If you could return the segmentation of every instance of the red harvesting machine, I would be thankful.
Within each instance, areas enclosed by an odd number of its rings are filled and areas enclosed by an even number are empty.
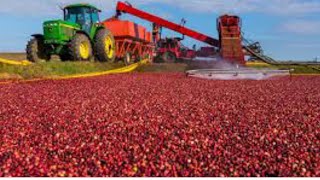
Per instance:
[[[196,57],[196,51],[194,50],[189,49],[189,48],[184,46],[181,41],[182,41],[182,39],[177,37],[178,38],[166,38],[158,40],[157,43],[156,48],[157,46],[156,52],[157,50],[157,55],[156,61],[158,60],[171,63],[173,62],[177,62],[180,60],[191,60]]]
[[[242,42],[241,29],[241,21],[239,17],[226,15],[219,17],[217,21],[217,26],[220,40],[213,38],[209,36],[185,27],[183,24],[177,24],[164,19],[152,14],[143,11],[138,9],[127,3],[118,2],[117,7],[117,12],[116,19],[123,13],[127,13],[145,20],[153,23],[153,29],[152,38],[159,48],[157,54],[164,54],[174,56],[174,58],[179,58],[179,56],[185,56],[190,57],[195,56],[195,51],[192,53],[190,50],[186,53],[185,49],[182,47],[180,41],[184,38],[180,39],[174,38],[170,43],[165,39],[161,39],[160,29],[163,27],[185,35],[201,42],[207,43],[211,46],[219,49],[219,53],[222,58],[231,62],[239,64],[245,64],[245,60]],[[215,54],[215,49],[211,48],[213,52],[210,54]],[[209,48],[204,48],[207,52]],[[167,44],[173,44],[171,47]],[[184,50],[185,53],[180,53]],[[200,49],[200,54],[203,53]],[[211,53],[205,52],[207,54]]]

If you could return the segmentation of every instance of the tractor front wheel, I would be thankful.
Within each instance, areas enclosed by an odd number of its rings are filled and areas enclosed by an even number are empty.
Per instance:
[[[116,47],[115,40],[112,34],[109,30],[105,29],[102,29],[97,32],[95,40],[95,53],[96,57],[99,61],[106,62],[113,62],[115,61],[116,53]]]
[[[43,38],[39,37],[35,37],[29,41],[26,48],[27,59],[32,62],[38,62],[42,60],[50,60],[50,55],[46,53],[46,50]]]
[[[70,56],[71,60],[78,61],[89,61],[92,57],[93,51],[92,53],[92,48],[91,43],[87,36],[79,33],[75,35],[70,44],[69,49]]]

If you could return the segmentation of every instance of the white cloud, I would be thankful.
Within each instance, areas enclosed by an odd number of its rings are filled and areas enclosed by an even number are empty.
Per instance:
[[[318,0],[272,0],[269,6],[268,5],[268,9],[270,13],[274,13],[282,15],[295,15],[293,16],[299,15],[297,16],[302,15],[315,13],[319,13],[320,11],[320,1]]]
[[[174,0],[130,0],[131,4],[137,6],[145,4],[160,3],[180,8],[186,11],[200,13],[204,12],[209,13],[245,13],[254,12],[288,16],[301,16],[316,13],[320,13],[320,0],[246,0]],[[21,14],[25,15],[29,14],[34,15],[40,14],[51,15],[57,13],[58,9],[58,5],[60,5],[79,2],[79,0],[13,0],[0,0],[0,7],[1,5],[0,13],[4,13]],[[108,12],[114,11],[117,0],[81,0],[81,2],[88,2],[96,5],[103,9],[103,11]]]
[[[12,14],[21,15],[47,15],[49,16],[60,15],[59,13],[60,9],[59,6],[64,6],[68,4],[77,3],[81,2],[82,3],[88,3],[93,4],[103,9],[104,12],[109,12],[112,10],[114,11],[117,0],[80,0],[82,1],[76,0],[11,0],[9,3],[9,0],[0,0],[0,6],[3,8],[0,8],[0,13]]]
[[[298,34],[303,35],[313,35],[320,34],[320,21],[302,20],[297,20],[293,21],[290,21],[285,23],[280,27],[281,31],[286,32]]]
[[[303,48],[316,49],[318,50],[320,46],[320,43],[311,43],[307,42],[309,43],[303,42],[294,42],[296,43],[292,43],[288,44],[289,47],[298,48]],[[319,57],[320,59],[320,56]]]

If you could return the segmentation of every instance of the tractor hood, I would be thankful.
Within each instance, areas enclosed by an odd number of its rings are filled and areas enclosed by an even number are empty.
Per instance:
[[[80,25],[65,21],[61,20],[50,20],[52,21],[47,21],[43,23],[44,36],[46,45],[47,44],[64,44],[68,42],[73,37],[76,32],[76,31],[81,29],[81,27]]]
[[[72,23],[67,21],[61,20],[51,20],[49,21],[45,21],[43,24],[44,27],[48,27],[61,26],[69,28],[78,29],[82,28],[81,27],[81,26],[75,23]]]

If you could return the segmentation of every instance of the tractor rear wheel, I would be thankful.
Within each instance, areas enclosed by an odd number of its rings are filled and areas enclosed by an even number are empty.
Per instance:
[[[102,29],[97,32],[95,40],[95,53],[96,57],[99,61],[106,62],[113,62],[115,61],[116,53],[116,46],[114,37],[110,31],[106,29]]]
[[[38,62],[42,60],[50,60],[50,55],[46,53],[45,45],[44,43],[44,39],[40,37],[35,37],[29,41],[26,48],[27,58],[29,61],[34,62]]]
[[[166,63],[174,63],[178,60],[177,59],[174,53],[170,52],[165,52],[162,56],[163,61]]]
[[[75,35],[70,44],[69,49],[70,56],[70,60],[79,61],[89,61],[92,57],[92,48],[91,43],[89,39],[86,35],[78,33],[78,34]]]

